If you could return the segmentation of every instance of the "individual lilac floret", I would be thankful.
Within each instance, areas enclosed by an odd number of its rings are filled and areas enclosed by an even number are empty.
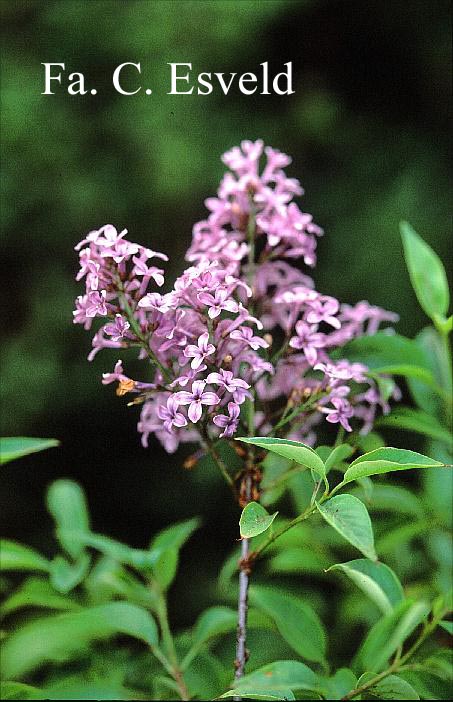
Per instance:
[[[311,308],[308,312],[306,318],[310,324],[317,324],[321,322],[325,322],[338,330],[341,326],[341,322],[334,316],[338,313],[340,305],[337,299],[327,296],[321,296],[311,303]]]
[[[334,409],[326,407],[322,407],[320,411],[326,414],[326,420],[331,423],[339,423],[349,432],[353,431],[350,425],[348,420],[354,415],[354,411],[349,402],[343,398],[337,397],[333,397],[330,402],[334,407]]]
[[[202,405],[212,406],[216,405],[220,402],[220,398],[213,392],[203,392],[206,385],[205,381],[198,380],[193,382],[192,388],[192,392],[182,391],[175,393],[174,397],[176,402],[180,405],[189,405],[188,412],[188,416],[192,423],[196,423],[201,419],[203,409]]]
[[[268,348],[269,344],[262,338],[254,335],[253,330],[249,327],[241,326],[238,330],[233,330],[230,334],[230,338],[236,340],[243,342],[251,348],[256,351],[260,348]]]
[[[196,370],[202,365],[204,360],[215,352],[215,346],[209,342],[209,332],[205,332],[199,336],[196,345],[191,344],[184,349],[184,356],[187,358],[192,358],[191,365],[192,369]]]
[[[104,325],[104,332],[111,337],[113,341],[118,341],[129,335],[127,333],[130,328],[130,324],[125,320],[121,314],[115,314],[115,322]]]
[[[208,312],[209,317],[213,319],[219,316],[223,310],[231,312],[238,312],[238,303],[230,298],[228,290],[220,287],[215,290],[214,295],[207,292],[198,293],[198,300],[209,307]]]
[[[232,437],[236,431],[239,423],[240,408],[235,402],[230,402],[228,405],[228,415],[217,415],[213,418],[213,422],[220,428],[224,430],[220,434],[221,439],[223,437],[228,438]]]
[[[178,411],[179,403],[173,394],[167,400],[166,406],[159,406],[157,412],[159,418],[163,420],[164,426],[168,432],[172,433],[173,427],[180,428],[187,425],[187,420],[183,414]]]
[[[324,334],[317,332],[317,325],[310,325],[301,320],[296,323],[295,328],[297,336],[290,338],[289,346],[297,350],[302,350],[309,364],[313,367],[316,362],[318,357],[318,350],[325,347],[326,343]]]
[[[87,317],[103,316],[107,315],[106,295],[106,291],[102,290],[101,292],[96,291],[88,292],[88,298],[87,303],[85,311]]]
[[[218,385],[226,389],[233,397],[235,403],[239,405],[243,403],[246,398],[252,399],[252,395],[249,391],[250,385],[240,378],[234,378],[232,371],[228,371],[221,368],[219,373],[214,372],[209,374],[207,378],[207,383]]]

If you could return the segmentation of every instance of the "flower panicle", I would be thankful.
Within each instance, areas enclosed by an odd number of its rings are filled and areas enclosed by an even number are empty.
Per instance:
[[[137,398],[128,404],[142,404],[138,427],[144,447],[153,433],[170,453],[176,450],[180,442],[219,437],[229,438],[243,429],[241,410],[246,401],[255,403],[255,431],[266,435],[279,422],[288,437],[314,443],[317,426],[325,420],[350,432],[356,423],[364,433],[371,429],[377,409],[388,413],[388,398],[384,398],[366,366],[345,360],[333,361],[330,354],[358,336],[376,333],[382,323],[395,323],[398,316],[362,301],[353,306],[316,291],[313,279],[294,265],[299,258],[309,267],[315,266],[317,238],[323,233],[309,214],[302,212],[293,198],[304,193],[298,181],[284,174],[292,159],[260,141],[243,141],[222,157],[229,170],[222,179],[216,197],[207,198],[208,217],[194,226],[192,241],[186,256],[189,266],[176,280],[171,292],[160,292],[166,282],[164,270],[152,260],[167,261],[167,256],[126,239],[127,231],[107,225],[89,233],[76,247],[81,265],[76,280],[85,280],[85,293],[77,298],[73,321],[89,330],[97,317],[103,321],[93,338],[90,360],[103,348],[139,348],[139,358],[149,360],[148,382],[133,381],[124,374],[121,360],[102,380],[103,384],[118,383],[117,395],[133,393]],[[398,400],[398,390],[395,386],[392,396]]]

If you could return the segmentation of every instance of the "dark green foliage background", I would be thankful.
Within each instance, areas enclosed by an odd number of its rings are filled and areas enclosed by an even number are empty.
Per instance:
[[[447,3],[443,0],[395,2],[352,0],[180,1],[50,0],[4,0],[0,3],[3,31],[2,72],[3,111],[2,280],[3,294],[2,433],[58,437],[63,447],[4,467],[2,533],[52,552],[51,523],[43,508],[45,486],[58,476],[77,478],[87,491],[95,528],[137,546],[145,546],[154,530],[177,519],[199,514],[215,533],[215,539],[201,531],[186,548],[172,602],[175,624],[188,625],[214,594],[214,576],[237,535],[237,512],[217,475],[202,466],[192,474],[180,470],[181,454],[169,458],[157,443],[142,451],[135,429],[137,413],[100,384],[101,372],[111,369],[118,355],[101,353],[91,365],[84,360],[90,349],[90,336],[70,322],[73,299],[80,289],[73,280],[77,265],[73,247],[86,232],[107,222],[129,229],[131,238],[170,254],[168,281],[181,271],[193,223],[205,215],[203,199],[213,193],[223,170],[219,154],[244,138],[258,138],[294,156],[290,174],[300,178],[307,194],[301,203],[325,229],[315,276],[318,288],[351,303],[364,298],[400,313],[399,333],[412,336],[427,322],[417,305],[403,261],[397,222],[406,218],[447,262],[449,160],[446,151],[450,54]],[[254,71],[266,60],[275,73],[289,59],[294,63],[296,93],[292,96],[168,96],[169,72],[166,61],[192,61],[195,74],[202,71]],[[70,97],[63,88],[53,96],[43,96],[43,61],[66,62],[67,71],[82,71],[98,90],[98,96]],[[153,87],[154,95],[120,96],[111,87],[111,72],[122,61],[141,61],[143,76]],[[141,368],[131,360],[127,366],[132,375]],[[395,435],[396,446],[408,438]],[[225,515],[221,523],[214,516],[220,511]]]

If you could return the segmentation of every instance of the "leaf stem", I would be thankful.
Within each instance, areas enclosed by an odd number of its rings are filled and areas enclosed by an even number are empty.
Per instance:
[[[446,608],[436,615],[430,622],[426,622],[417,639],[404,655],[400,656],[402,650],[398,649],[395,658],[389,667],[384,671],[378,674],[365,683],[352,690],[340,699],[345,701],[354,699],[362,693],[371,688],[387,677],[392,674],[408,668],[405,664],[414,654],[426,639],[436,628],[439,622],[448,611],[448,608]]]
[[[275,532],[263,543],[254,551],[250,554],[249,559],[255,560],[262,554],[265,549],[282,535],[298,524],[304,521],[316,511],[316,506],[309,506],[306,510],[277,531]]]
[[[172,634],[169,626],[167,606],[165,596],[159,592],[158,601],[158,605],[156,609],[156,615],[160,626],[163,642],[168,655],[169,660],[159,651],[163,657],[159,658],[176,683],[181,700],[188,701],[190,696],[186,686],[181,668],[177,657]],[[164,663],[164,658],[167,664]]]

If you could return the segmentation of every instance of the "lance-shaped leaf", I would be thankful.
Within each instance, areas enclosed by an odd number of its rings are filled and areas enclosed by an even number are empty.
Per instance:
[[[352,580],[381,610],[384,614],[389,612],[404,599],[404,593],[400,582],[395,573],[386,565],[382,563],[376,563],[367,559],[358,559],[348,562],[331,566],[328,570],[340,570]]]
[[[366,692],[375,698],[387,700],[419,700],[420,698],[415,689],[401,677],[394,675],[390,675],[369,688]],[[362,675],[358,681],[357,686],[361,686],[369,682],[376,677],[376,674],[367,672]]]
[[[57,535],[63,547],[67,552],[71,556],[75,559],[79,557],[84,551],[84,544],[79,540],[71,538],[71,532],[88,533],[90,528],[88,510],[85,495],[81,487],[75,481],[64,479],[60,479],[51,484],[47,494],[47,503],[48,509],[55,520],[57,528]]]
[[[270,515],[263,506],[256,502],[249,502],[243,510],[240,519],[240,533],[242,538],[252,538],[266,531],[272,524],[278,513],[276,512]]]
[[[354,452],[354,448],[348,444],[340,444],[332,449],[331,449],[325,461],[325,468],[326,472],[335,467],[340,463],[350,456]]]
[[[193,634],[193,642],[198,647],[205,643],[212,638],[235,630],[237,625],[237,612],[225,606],[215,606],[204,611],[199,617],[194,627]]]
[[[102,553],[106,556],[114,560],[139,570],[148,570],[156,568],[160,565],[165,570],[169,569],[170,571],[177,566],[177,550],[174,548],[156,548],[151,550],[147,550],[131,547],[110,537],[90,532],[89,533],[69,531],[65,531],[61,534],[67,539],[74,543],[79,543],[85,546],[94,548]],[[168,580],[168,576],[163,579]]]
[[[448,312],[449,302],[449,289],[445,269],[439,257],[432,249],[416,232],[409,223],[403,221],[399,224],[402,238],[406,262],[413,288],[421,307],[431,319],[444,318]]]
[[[41,619],[32,622],[17,630],[7,638],[3,646],[1,662],[1,671],[4,678],[16,678],[27,674],[46,662],[67,660],[78,651],[84,650],[89,643],[95,640],[107,638],[116,634],[125,634],[135,637],[152,647],[158,644],[158,633],[156,624],[149,613],[143,608],[124,602],[111,602],[106,604],[72,613],[67,613]]]
[[[56,591],[46,579],[35,577],[30,577],[9,597],[5,600],[1,606],[0,611],[3,616],[23,608],[43,608],[59,610],[66,610],[79,609],[80,605],[69,597],[63,596]]]
[[[333,497],[323,504],[317,504],[317,508],[324,519],[328,523],[350,543],[363,553],[366,557],[372,560],[377,560],[374,544],[374,536],[371,521],[367,510],[364,504],[357,498],[348,494]]]
[[[337,670],[334,675],[328,678],[321,678],[320,685],[320,690],[324,699],[331,700],[341,700],[347,693],[356,688],[357,684],[357,678],[353,672],[353,671],[347,668],[342,668]]]
[[[320,662],[324,660],[326,645],[326,640],[324,630],[319,618],[310,605],[293,595],[286,592],[279,592],[263,586],[252,586],[250,590],[250,602],[257,608],[269,616],[275,623],[281,635],[292,648],[302,657],[310,661]]]
[[[371,670],[378,672],[384,669],[389,659],[428,615],[430,610],[429,606],[423,602],[416,602],[409,600],[405,600],[392,611],[386,615],[375,624],[369,632],[362,645],[357,656],[357,663],[362,670]]]
[[[55,439],[44,439],[28,437],[0,437],[0,465],[4,464],[30,454],[38,452],[50,448],[59,446],[60,442]]]
[[[286,700],[291,701],[295,700],[294,693],[289,689],[267,689],[257,690],[244,686],[244,687],[232,689],[221,695],[218,699],[238,698],[248,700],[258,700],[267,701]]]
[[[452,434],[444,427],[440,423],[434,416],[422,410],[401,406],[393,410],[391,414],[378,419],[375,424],[376,427],[393,427],[416,432],[435,439],[451,444],[452,440]]]
[[[194,531],[200,527],[201,521],[199,518],[195,517],[184,521],[173,524],[165,528],[156,535],[153,538],[150,545],[150,550],[165,550],[169,548],[179,550],[186,542],[190,538]]]
[[[310,447],[300,442],[269,437],[250,437],[248,438],[238,438],[237,440],[260,447],[302,465],[306,466],[325,479],[326,472],[324,463],[318,454]]]
[[[258,692],[264,690],[269,692],[277,690],[288,689],[293,690],[315,691],[318,686],[318,677],[308,666],[301,662],[292,660],[280,660],[264,666],[246,675],[234,683],[238,691],[245,689],[252,689]]]
[[[14,681],[0,681],[0,700],[37,700],[45,698],[45,694],[39,688]]]
[[[68,562],[64,557],[57,555],[51,563],[50,572],[50,580],[52,585],[57,591],[65,594],[70,592],[84,579],[88,572],[91,560],[89,554],[83,552],[80,557],[73,563]]]
[[[9,540],[3,539],[0,542],[0,571],[48,571],[50,567],[50,562],[40,554],[31,548]]]
[[[353,461],[346,472],[344,478],[345,483],[367,476],[403,470],[421,468],[444,467],[445,464],[413,451],[388,447],[382,447],[361,456]]]

